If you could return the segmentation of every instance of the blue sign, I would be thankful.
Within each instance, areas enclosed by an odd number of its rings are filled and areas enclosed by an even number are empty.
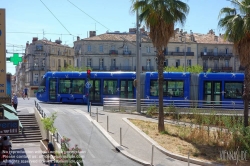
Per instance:
[[[88,82],[86,82],[85,87],[89,89],[90,88],[92,87],[92,84]]]
[[[0,29],[0,35],[1,37],[2,32]]]

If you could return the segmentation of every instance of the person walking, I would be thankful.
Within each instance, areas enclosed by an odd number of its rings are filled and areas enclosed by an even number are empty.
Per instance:
[[[28,94],[28,89],[29,88],[25,87],[24,92],[24,100],[26,96],[27,97],[29,101]]]
[[[13,94],[12,99],[12,104],[15,110],[17,110],[18,100],[17,96],[14,92]]]

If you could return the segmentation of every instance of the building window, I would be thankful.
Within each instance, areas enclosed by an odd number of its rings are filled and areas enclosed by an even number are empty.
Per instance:
[[[217,65],[219,64],[218,60],[214,60],[214,67],[216,70],[219,66]]]
[[[55,67],[55,59],[52,59],[52,66]]]
[[[45,57],[42,61],[42,65],[44,68],[45,64]]]
[[[38,66],[39,65],[37,57],[34,61],[34,66]]]
[[[34,83],[34,84],[38,84],[38,74],[36,72],[34,75],[34,81],[33,79]]]
[[[179,47],[176,47],[176,52],[179,52],[180,51]]]
[[[187,66],[191,67],[191,59],[190,59],[188,60],[187,61]]]
[[[88,45],[87,47],[87,51],[90,52],[91,52],[91,45]]]
[[[58,59],[58,67],[61,67],[61,61],[62,60]]]
[[[207,68],[208,64],[208,61],[207,60],[203,60],[203,67],[206,68]]]
[[[104,59],[101,58],[99,61],[99,65],[101,71],[102,70],[104,69]]]
[[[225,67],[229,67],[229,60],[225,60]]]
[[[64,68],[68,67],[67,66],[67,63],[65,59],[64,61]]]
[[[187,47],[187,52],[191,52],[191,47]]]
[[[69,60],[69,65],[71,65],[71,60]]]
[[[113,44],[111,47],[111,50],[115,50],[115,46]]]
[[[151,59],[147,59],[146,63],[146,67],[147,71],[150,71],[151,65]]]
[[[164,66],[168,66],[168,59],[165,59],[164,64]]]
[[[116,59],[111,59],[111,66],[115,67],[116,65]]]
[[[43,45],[36,45],[36,51],[43,51]]]
[[[180,60],[178,59],[177,58],[175,67],[179,67],[180,65]]]
[[[92,65],[92,60],[93,59],[89,58],[87,60],[87,67],[91,67]]]
[[[128,46],[126,44],[124,47],[124,51],[127,52],[128,50]]]
[[[60,49],[58,49],[58,55],[60,55]]]
[[[204,47],[204,48],[203,52],[206,53],[207,53],[207,47]]]
[[[145,47],[147,48],[147,53],[150,53],[151,51],[150,46]]]
[[[214,55],[217,56],[218,54],[218,48],[214,48]]]
[[[100,45],[99,48],[99,52],[103,52],[103,45]]]
[[[165,48],[164,49],[164,55],[168,55],[168,47],[167,47]]]

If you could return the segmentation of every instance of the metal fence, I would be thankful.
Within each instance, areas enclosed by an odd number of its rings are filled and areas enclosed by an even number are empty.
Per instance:
[[[45,112],[43,110],[39,103],[36,102],[36,99],[35,101],[35,106],[43,118],[46,118],[47,116]],[[62,145],[62,141],[63,137],[58,133],[60,132],[57,132],[52,135],[56,138],[57,144],[58,142],[61,146]]]
[[[223,101],[211,101],[191,100],[163,100],[163,104],[164,110],[168,110],[168,108],[174,108],[176,112],[189,113],[194,109],[210,113],[208,112],[214,111],[215,113],[232,114],[230,113],[237,114],[243,114],[243,111],[244,107],[243,102]],[[112,111],[129,112],[129,113],[133,112],[137,112],[136,107],[136,99],[114,98],[104,98],[103,101],[103,110],[108,111]],[[151,107],[154,106],[158,107],[158,104],[159,100],[157,99],[141,99],[141,112],[144,113]]]

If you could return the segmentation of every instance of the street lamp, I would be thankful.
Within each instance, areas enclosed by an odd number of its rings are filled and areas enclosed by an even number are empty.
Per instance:
[[[186,72],[186,33],[188,32],[184,32],[180,34],[182,35],[178,37],[180,37],[182,42],[184,42],[185,45],[184,56],[184,72]],[[184,37],[184,41],[183,40]]]

